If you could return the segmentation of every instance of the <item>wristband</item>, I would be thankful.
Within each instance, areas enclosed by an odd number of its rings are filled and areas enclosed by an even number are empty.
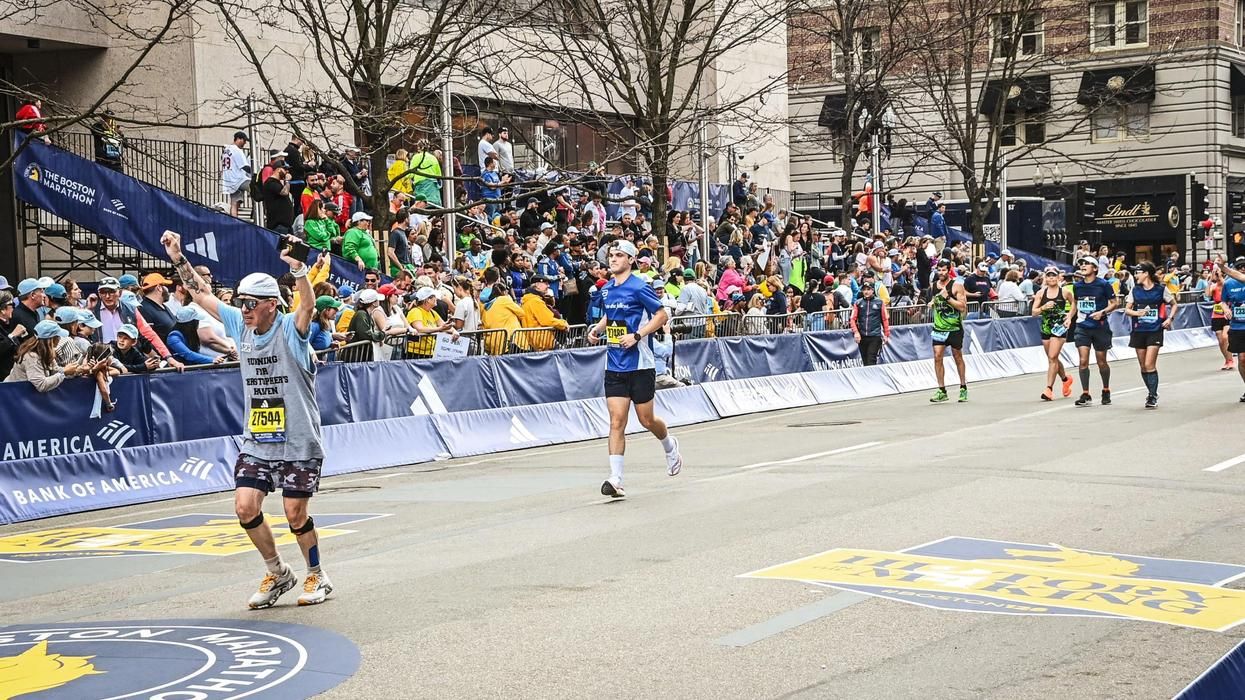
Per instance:
[[[307,277],[309,273],[308,267],[305,263],[298,268],[291,270],[291,274],[294,278],[298,279]]]

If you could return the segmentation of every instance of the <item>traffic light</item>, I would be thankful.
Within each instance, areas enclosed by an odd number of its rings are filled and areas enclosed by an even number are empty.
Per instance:
[[[1228,192],[1230,221],[1234,225],[1245,225],[1245,193],[1237,192]]]
[[[1193,179],[1191,186],[1190,192],[1191,206],[1191,215],[1192,227],[1195,231],[1201,228],[1201,222],[1209,218],[1209,213],[1210,205],[1208,188],[1203,184]]]
[[[1077,219],[1082,236],[1097,230],[1096,217],[1096,188],[1081,183],[1078,187],[1077,203],[1078,207]]]

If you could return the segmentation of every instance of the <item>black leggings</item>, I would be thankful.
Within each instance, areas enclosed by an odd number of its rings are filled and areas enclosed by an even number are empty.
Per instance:
[[[862,336],[859,345],[864,366],[871,366],[877,364],[879,355],[882,348],[882,336]]]

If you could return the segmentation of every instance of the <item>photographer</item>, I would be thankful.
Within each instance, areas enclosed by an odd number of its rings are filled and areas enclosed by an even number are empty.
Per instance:
[[[290,186],[291,178],[283,160],[279,160],[268,177],[262,184],[262,200],[264,207],[266,228],[283,236],[292,233],[294,218],[294,205],[290,197]]]

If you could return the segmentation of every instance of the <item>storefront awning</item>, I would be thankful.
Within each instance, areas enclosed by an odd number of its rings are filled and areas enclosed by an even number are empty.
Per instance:
[[[1036,112],[1050,109],[1050,76],[1042,76],[1029,76],[1007,80],[994,80],[988,82],[982,97],[980,113],[990,115],[995,114],[1000,99],[1005,101],[1004,111],[1015,111]]]
[[[1245,66],[1238,64],[1230,64],[1230,94],[1233,96],[1245,95]]]
[[[1078,103],[1092,108],[1110,102],[1119,103],[1146,102],[1153,101],[1155,94],[1155,71],[1153,66],[1128,66],[1087,71],[1083,73],[1077,99]]]

